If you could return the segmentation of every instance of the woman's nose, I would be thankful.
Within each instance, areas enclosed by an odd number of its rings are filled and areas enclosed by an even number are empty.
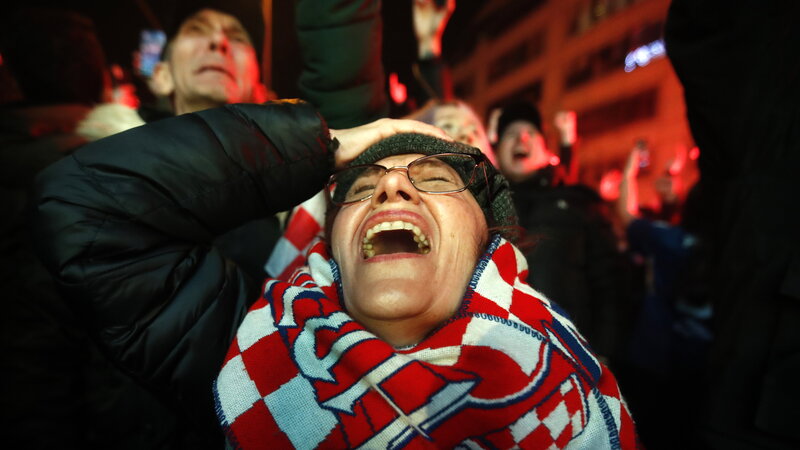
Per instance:
[[[407,169],[403,168],[391,169],[378,181],[371,200],[374,207],[387,202],[391,202],[410,201],[414,203],[418,203],[420,198],[419,193],[413,185],[407,175]]]

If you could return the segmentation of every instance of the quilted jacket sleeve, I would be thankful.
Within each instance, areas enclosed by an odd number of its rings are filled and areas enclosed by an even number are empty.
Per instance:
[[[267,105],[233,105],[157,122],[93,143],[45,170],[37,180],[38,197],[34,220],[37,249],[71,305],[78,310],[105,351],[122,368],[176,406],[213,419],[211,383],[219,369],[236,328],[259,291],[235,265],[210,244],[214,237],[240,224],[293,206],[320,190],[333,166],[328,149],[330,138],[326,124],[309,104],[279,103]]]
[[[298,84],[302,97],[315,105],[333,128],[337,129],[357,126],[388,116],[388,102],[385,92],[385,78],[381,57],[382,35],[381,1],[369,0],[300,0],[295,3],[295,19],[303,63],[303,68]]]

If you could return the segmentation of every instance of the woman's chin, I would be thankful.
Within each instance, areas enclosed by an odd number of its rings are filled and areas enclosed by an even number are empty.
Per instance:
[[[379,321],[399,321],[413,318],[429,309],[432,299],[414,281],[404,278],[385,278],[378,280],[374,280],[369,283],[359,283],[357,291],[349,295],[345,294],[347,309],[356,320]]]

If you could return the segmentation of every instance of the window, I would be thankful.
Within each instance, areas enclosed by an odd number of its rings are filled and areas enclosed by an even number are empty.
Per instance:
[[[578,136],[587,136],[601,134],[610,130],[624,126],[635,121],[654,117],[657,109],[657,90],[653,88],[642,92],[615,100],[587,111],[578,113]]]
[[[624,38],[600,48],[590,53],[581,56],[573,61],[566,75],[565,84],[566,89],[573,89],[601,76],[626,67],[626,56],[633,50],[656,41],[661,38],[664,23],[660,21],[632,29]]]
[[[497,108],[500,108],[512,103],[519,102],[528,102],[537,105],[541,99],[542,91],[542,80],[538,80],[530,83],[499,100],[495,102],[489,107],[488,111],[492,111]]]
[[[493,82],[499,79],[523,65],[538,58],[543,53],[544,43],[544,37],[542,32],[537,32],[522,42],[518,44],[496,58],[491,64],[488,71],[488,78],[489,82]]]
[[[575,35],[581,34],[589,30],[599,23],[607,19],[616,13],[641,0],[586,0],[581,4],[573,21],[571,33]]]

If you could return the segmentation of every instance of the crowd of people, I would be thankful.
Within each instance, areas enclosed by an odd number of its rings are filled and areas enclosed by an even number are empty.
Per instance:
[[[673,0],[664,32],[668,53],[685,90],[688,120],[701,153],[699,182],[680,193],[674,189],[675,164],[657,180],[662,197],[655,211],[643,211],[637,197],[643,146],[634,147],[619,179],[619,195],[610,201],[579,181],[578,115],[566,110],[546,118],[532,102],[517,101],[501,106],[486,123],[466,102],[452,96],[440,41],[456,1],[413,0],[420,107],[392,118],[381,56],[381,1],[297,0],[293,9],[303,68],[297,83],[302,99],[280,99],[261,80],[262,17],[227,1],[177,2],[161,57],[143,86],[154,101],[136,108],[116,102],[104,53],[90,19],[63,8],[18,8],[4,18],[0,34],[0,163],[5,213],[2,222],[4,433],[12,447],[33,448],[793,448],[799,444],[790,379],[800,360],[797,212],[791,199],[796,190],[798,63],[780,57],[797,49],[800,39],[790,21],[798,6],[750,2],[737,11],[707,2]],[[547,143],[551,126],[558,142]]]

